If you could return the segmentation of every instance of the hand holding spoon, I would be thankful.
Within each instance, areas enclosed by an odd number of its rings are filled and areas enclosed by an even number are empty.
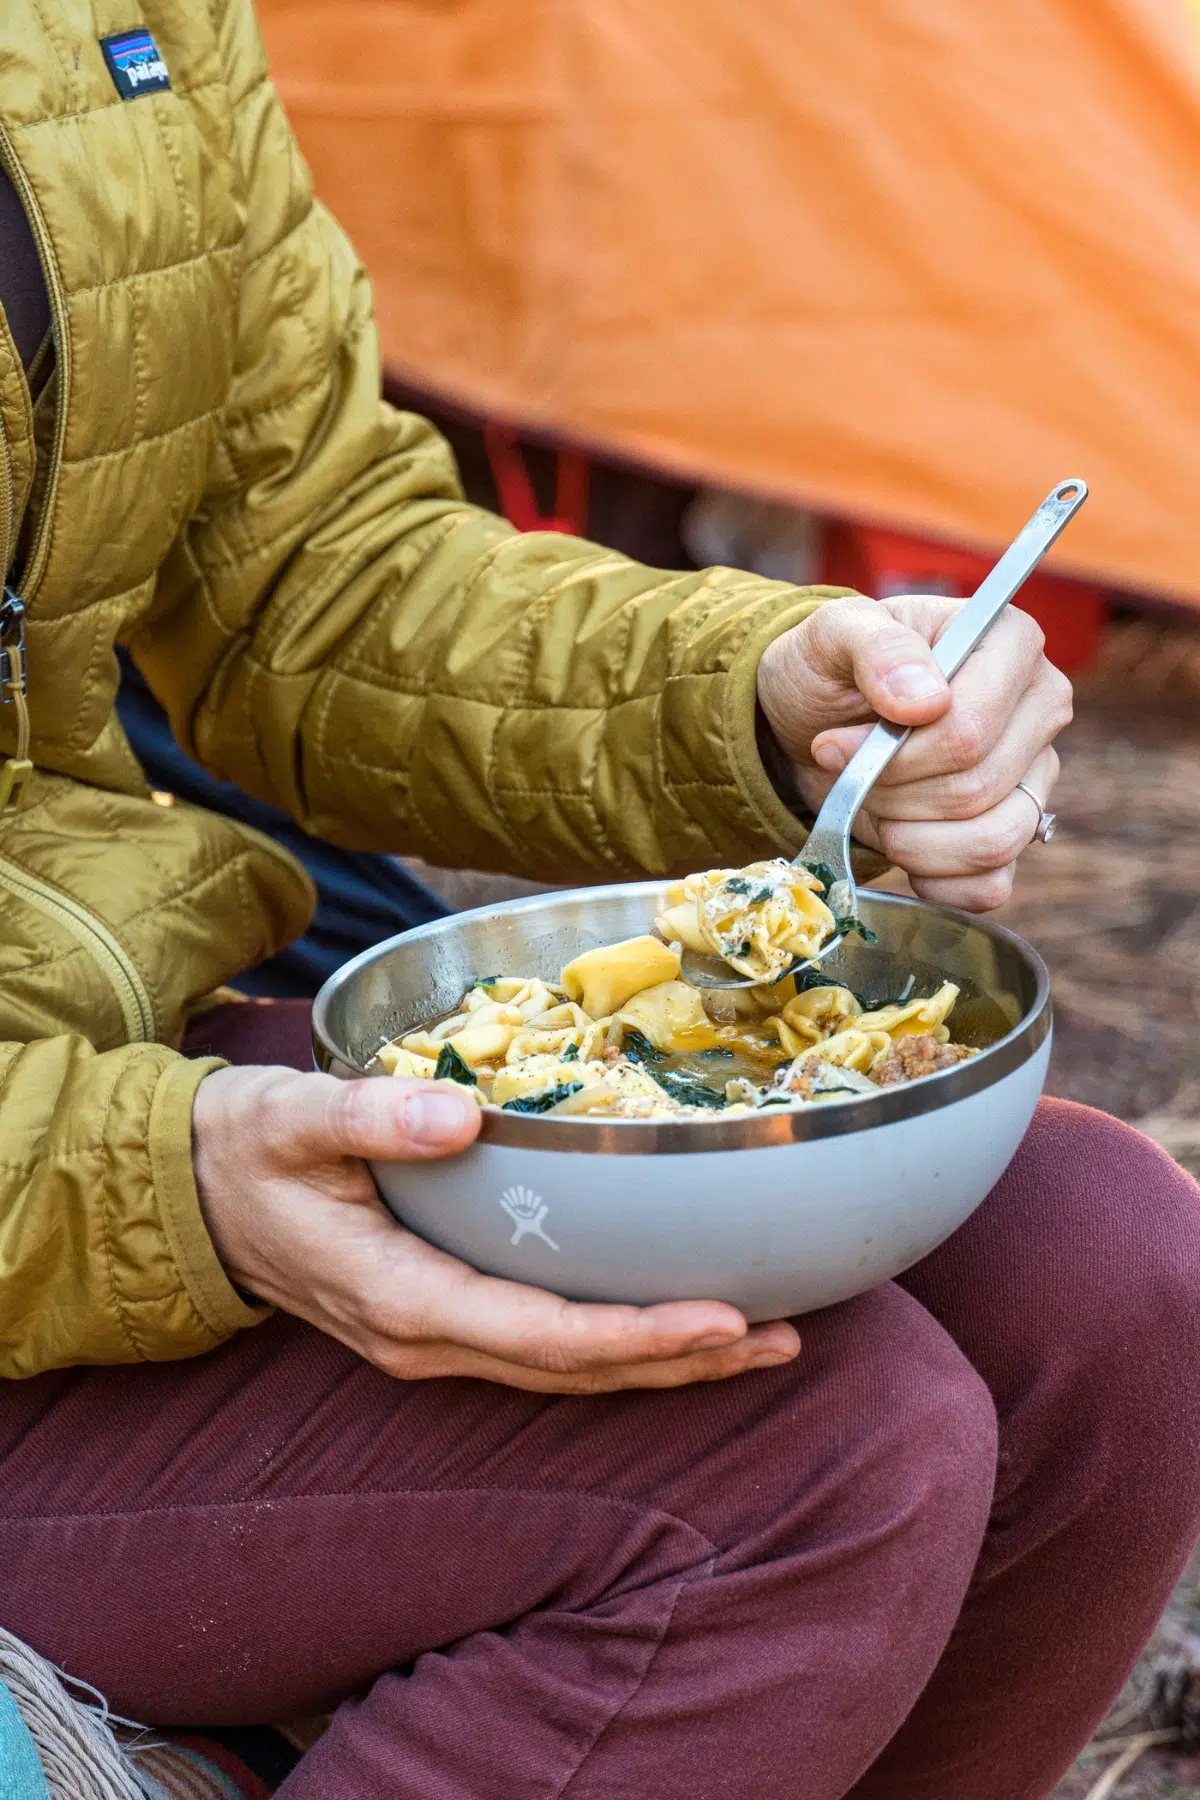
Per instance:
[[[859,922],[858,896],[851,869],[850,838],[854,821],[872,787],[913,729],[880,720],[832,786],[794,865],[816,871],[827,885],[824,899],[844,928],[831,936],[805,966],[817,965],[839,945],[846,932]],[[1058,484],[951,621],[933,648],[933,658],[949,681],[989,631],[1088,496],[1084,480],[1073,478]],[[682,977],[698,988],[737,989],[764,985],[761,978],[743,978],[722,959],[685,950],[682,957]]]

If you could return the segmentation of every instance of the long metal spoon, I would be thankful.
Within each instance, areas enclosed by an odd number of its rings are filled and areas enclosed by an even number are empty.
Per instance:
[[[870,790],[913,729],[880,720],[833,785],[793,866],[810,868],[826,883],[825,899],[843,929],[829,939],[803,966],[815,966],[834,950],[859,921],[858,896],[851,869],[850,838],[853,823]],[[933,657],[949,681],[995,623],[1088,496],[1087,484],[1074,477],[1058,484],[946,628],[933,648]],[[743,978],[721,958],[684,950],[681,974],[693,985],[707,989],[737,989],[764,985],[762,978]]]

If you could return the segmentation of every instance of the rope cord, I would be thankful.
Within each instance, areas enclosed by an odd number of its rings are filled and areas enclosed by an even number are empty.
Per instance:
[[[25,693],[19,690],[14,690],[11,697],[16,708],[17,720],[16,746],[14,753],[14,760],[24,760],[28,758],[31,736],[29,709]]]
[[[34,1741],[53,1800],[141,1800],[153,1791],[140,1779],[129,1752],[122,1748],[112,1730],[113,1723],[132,1724],[111,1714],[102,1696],[87,1684],[73,1679],[0,1627],[0,1679],[8,1689]],[[69,1686],[93,1697],[92,1703],[72,1696]]]

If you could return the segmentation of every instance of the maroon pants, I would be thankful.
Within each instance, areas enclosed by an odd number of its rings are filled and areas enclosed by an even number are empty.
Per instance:
[[[0,1387],[0,1622],[106,1693],[117,1710],[155,1722],[236,1723],[339,1708],[332,1727],[283,1787],[288,1800],[936,1800],[1032,1800],[1046,1794],[1107,1705],[1150,1630],[1200,1525],[1200,1206],[1196,1186],[1150,1143],[1111,1119],[1065,1103],[1045,1103],[1006,1178],[968,1224],[902,1281],[805,1320],[796,1364],[690,1390],[550,1399],[465,1380],[395,1383],[310,1329],[283,1317],[192,1363],[59,1373]],[[240,1060],[307,1061],[306,1013],[291,1006],[229,1009],[200,1035]]]

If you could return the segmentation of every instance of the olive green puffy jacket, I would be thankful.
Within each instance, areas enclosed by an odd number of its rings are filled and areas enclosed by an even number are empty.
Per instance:
[[[202,1224],[190,1168],[190,1112],[196,1085],[214,1064],[184,1060],[175,1048],[189,1016],[218,986],[304,929],[313,898],[305,875],[266,839],[197,809],[155,805],[114,715],[115,643],[128,644],[191,755],[336,843],[567,880],[677,871],[796,848],[802,833],[767,781],[755,750],[752,696],[761,649],[821,597],[726,571],[664,576],[573,538],[516,534],[462,499],[447,446],[425,422],[383,406],[369,286],[345,239],[317,204],[269,81],[249,0],[141,0],[6,0],[0,11],[0,156],[35,225],[55,318],[55,375],[36,406],[0,320],[0,567],[14,571],[27,607],[34,778],[0,824],[0,1374],[17,1376],[64,1364],[188,1356],[257,1320],[226,1280]],[[121,99],[99,40],[140,22],[152,31],[172,85]],[[0,707],[0,756],[14,751],[14,707]]]

